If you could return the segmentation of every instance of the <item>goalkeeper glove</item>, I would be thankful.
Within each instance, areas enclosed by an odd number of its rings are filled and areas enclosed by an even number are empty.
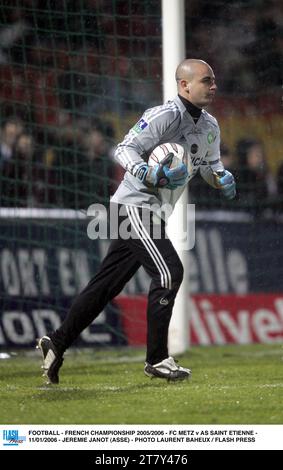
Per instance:
[[[149,187],[175,189],[179,186],[183,186],[188,180],[189,175],[185,164],[180,162],[180,165],[171,170],[169,166],[171,163],[174,155],[170,152],[161,162],[153,167],[148,166],[146,163],[140,165],[135,175],[142,183]]]
[[[230,200],[231,199],[235,198],[236,194],[236,184],[233,176],[229,171],[225,170],[220,172],[214,173],[215,177],[217,181],[217,186],[222,192],[224,196],[225,197]]]

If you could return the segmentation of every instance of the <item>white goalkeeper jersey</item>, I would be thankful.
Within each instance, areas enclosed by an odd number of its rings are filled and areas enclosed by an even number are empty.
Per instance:
[[[112,198],[110,202],[140,207],[149,206],[156,207],[169,204],[173,208],[186,186],[172,190],[164,188],[149,188],[138,180],[135,175],[141,163],[147,162],[150,154],[158,145],[168,142],[180,144],[185,147],[191,158],[191,166],[189,170],[189,181],[200,170],[201,175],[210,185],[215,186],[212,171],[220,171],[224,169],[220,157],[220,130],[216,119],[203,109],[196,124],[178,96],[173,100],[162,105],[146,110],[141,118],[130,130],[123,140],[117,147],[115,154],[115,158],[123,167],[126,171],[124,178]]]

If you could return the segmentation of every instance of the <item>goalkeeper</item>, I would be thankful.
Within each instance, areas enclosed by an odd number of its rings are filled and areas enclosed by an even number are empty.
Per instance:
[[[43,368],[50,383],[58,383],[64,353],[79,335],[100,313],[108,302],[120,293],[124,286],[142,265],[151,279],[147,311],[147,350],[144,371],[147,376],[173,380],[182,380],[190,377],[192,371],[177,364],[169,355],[167,346],[169,325],[175,298],[183,278],[183,269],[182,264],[170,240],[166,237],[164,220],[159,219],[160,238],[152,237],[157,221],[153,209],[167,202],[174,206],[184,189],[184,185],[199,171],[207,183],[220,190],[225,198],[231,199],[236,196],[235,183],[232,174],[224,169],[220,156],[220,133],[217,120],[203,109],[212,102],[217,88],[212,68],[202,60],[186,59],[177,67],[176,76],[178,95],[171,101],[159,106],[146,110],[142,117],[130,130],[116,150],[116,158],[126,171],[124,178],[111,200],[112,204],[117,204],[125,211],[118,221],[130,224],[136,236],[126,239],[120,237],[111,241],[109,250],[98,272],[74,301],[62,325],[50,335],[40,338],[38,346],[43,356]],[[177,143],[184,146],[190,152],[192,167],[189,175],[186,165],[183,163],[171,170],[167,157],[153,168],[147,165],[148,157],[156,146],[167,142]],[[147,224],[140,215],[145,207],[148,212]]]

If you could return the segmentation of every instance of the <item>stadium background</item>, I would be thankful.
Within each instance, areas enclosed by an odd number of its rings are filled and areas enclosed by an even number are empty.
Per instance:
[[[160,1],[112,0],[67,1],[13,0],[2,2],[0,10],[0,102],[1,106],[0,193],[0,277],[1,289],[0,348],[33,346],[36,337],[57,326],[74,296],[94,273],[107,247],[107,241],[92,241],[87,238],[86,208],[93,202],[107,203],[124,172],[113,162],[113,149],[130,126],[134,124],[144,109],[162,103],[161,22]],[[282,66],[283,10],[278,1],[220,1],[190,0],[186,9],[186,56],[202,58],[212,65],[217,78],[218,95],[210,110],[218,119],[221,127],[225,165],[236,174],[240,200],[226,203],[196,177],[190,188],[190,201],[197,204],[196,246],[189,254],[191,303],[190,307],[191,339],[194,344],[248,343],[252,342],[277,343],[283,339],[282,251],[283,160],[282,149]],[[145,303],[148,280],[141,270],[118,299],[81,336],[79,345],[143,345],[145,341]]]

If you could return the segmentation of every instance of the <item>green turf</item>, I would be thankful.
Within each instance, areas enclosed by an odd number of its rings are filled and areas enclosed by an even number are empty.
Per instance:
[[[283,350],[281,345],[250,345],[248,346],[233,346],[193,348],[186,354],[179,358],[181,365],[192,368],[193,376],[189,382],[171,383],[158,379],[149,379],[143,375],[143,351],[119,350],[69,353],[61,370],[61,381],[59,386],[46,386],[40,375],[40,355],[33,357],[22,354],[0,362],[1,371],[0,384],[0,424],[138,424],[283,424],[283,379],[282,368]]]

